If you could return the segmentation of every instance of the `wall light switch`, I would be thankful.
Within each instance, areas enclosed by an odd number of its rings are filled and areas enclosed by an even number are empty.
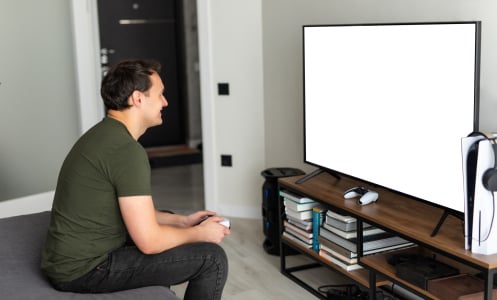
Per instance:
[[[218,83],[218,95],[229,95],[229,83]]]

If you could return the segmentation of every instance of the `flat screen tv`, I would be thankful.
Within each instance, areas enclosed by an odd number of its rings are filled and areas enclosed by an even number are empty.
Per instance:
[[[387,24],[303,25],[304,129],[304,162],[338,174],[344,174],[442,207],[454,213],[464,212],[464,197],[461,146],[461,138],[478,129],[479,100],[480,22],[467,22],[407,23]]]

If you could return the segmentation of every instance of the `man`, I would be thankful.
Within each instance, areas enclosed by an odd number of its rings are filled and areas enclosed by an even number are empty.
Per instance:
[[[68,154],[60,171],[53,204],[50,224],[42,257],[41,267],[52,283],[59,290],[86,293],[102,293],[154,285],[168,286],[189,281],[185,294],[185,299],[220,299],[227,277],[228,266],[226,254],[218,244],[230,233],[229,229],[219,223],[223,218],[210,211],[200,211],[187,216],[155,211],[151,194],[150,167],[146,153],[137,140],[149,128],[162,123],[161,110],[168,105],[163,93],[164,86],[159,75],[160,65],[154,61],[123,61],[110,69],[102,81],[101,94],[108,112],[107,116],[79,139]]]

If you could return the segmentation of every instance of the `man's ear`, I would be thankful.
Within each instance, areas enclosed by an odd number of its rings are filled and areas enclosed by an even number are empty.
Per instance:
[[[143,95],[140,91],[136,90],[134,90],[130,96],[128,101],[131,106],[141,106],[142,96]]]

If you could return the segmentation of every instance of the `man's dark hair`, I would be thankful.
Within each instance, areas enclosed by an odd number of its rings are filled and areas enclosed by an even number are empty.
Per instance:
[[[148,91],[151,86],[150,76],[155,72],[159,73],[161,69],[161,66],[159,62],[150,60],[127,60],[121,62],[110,68],[102,80],[101,89],[101,94],[106,108],[114,110],[123,110],[129,107],[128,100],[133,91],[137,90],[143,92]]]

